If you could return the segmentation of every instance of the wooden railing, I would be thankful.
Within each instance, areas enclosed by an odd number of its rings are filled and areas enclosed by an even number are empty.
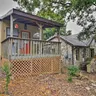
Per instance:
[[[10,37],[9,37],[3,41],[2,42],[2,56],[9,59],[24,58],[28,57],[28,58],[36,56],[36,57],[41,56],[46,56],[44,55],[48,56],[51,55],[49,56],[54,55],[60,55],[60,42],[51,42],[40,40],[25,39]]]

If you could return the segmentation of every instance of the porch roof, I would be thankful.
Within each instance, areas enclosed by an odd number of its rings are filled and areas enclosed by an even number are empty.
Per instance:
[[[1,20],[6,19],[6,20],[10,20],[10,15],[13,15],[15,21],[18,22],[27,24],[31,25],[38,26],[37,22],[38,23],[43,25],[43,28],[54,27],[62,27],[63,25],[63,24],[53,21],[40,17],[29,13],[27,13],[17,9],[13,9],[11,10],[5,14],[5,15],[0,18]]]

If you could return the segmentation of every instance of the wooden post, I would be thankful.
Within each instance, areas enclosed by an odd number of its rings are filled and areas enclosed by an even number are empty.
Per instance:
[[[38,26],[40,31],[40,35],[39,39],[42,40],[43,40],[43,25],[37,22],[36,23]],[[40,42],[40,55],[42,55],[42,42]]]
[[[40,36],[40,40],[44,39],[43,38],[43,28],[42,27],[44,26],[40,25],[39,24]]]
[[[10,15],[10,36],[13,37],[13,17],[14,16]]]
[[[60,27],[58,27],[57,30],[57,34],[58,42],[60,42]]]
[[[38,25],[40,32],[40,38],[38,39],[42,40],[43,38],[43,26],[45,26],[37,22],[35,23]]]
[[[72,45],[72,65],[74,65],[74,47]]]

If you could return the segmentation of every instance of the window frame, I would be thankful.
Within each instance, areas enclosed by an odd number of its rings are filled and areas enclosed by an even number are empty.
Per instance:
[[[20,29],[14,28],[13,29],[13,37],[19,37],[19,30]],[[6,27],[6,38],[10,37],[10,27]],[[14,33],[17,31],[14,32],[14,29],[17,30],[18,35],[17,33],[17,35],[15,34]],[[8,31],[7,30],[9,30],[9,34]]]

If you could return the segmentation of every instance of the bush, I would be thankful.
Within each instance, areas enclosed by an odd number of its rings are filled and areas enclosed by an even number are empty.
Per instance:
[[[8,62],[4,62],[4,64],[2,66],[2,71],[5,73],[6,77],[6,82],[5,89],[5,93],[8,94],[8,86],[10,82],[11,73],[11,69]]]
[[[72,82],[72,76],[71,76],[69,77],[68,78],[68,82]]]
[[[75,77],[78,71],[79,73],[79,68],[76,66],[72,65],[68,67],[68,76],[69,74],[68,81],[71,82],[72,82],[72,78],[74,75]]]

